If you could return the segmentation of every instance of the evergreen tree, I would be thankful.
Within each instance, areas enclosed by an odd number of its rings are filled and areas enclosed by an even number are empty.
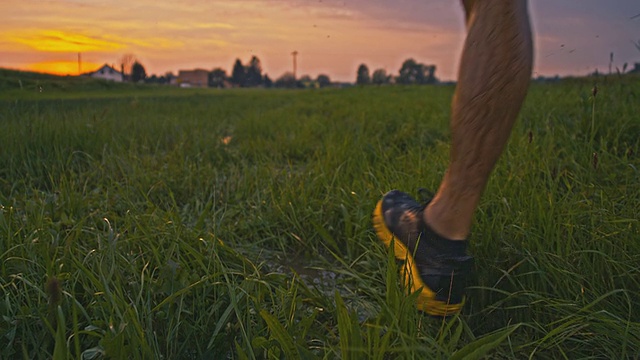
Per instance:
[[[357,72],[357,76],[356,83],[359,85],[366,85],[371,83],[370,73],[368,68],[365,64],[361,64],[358,68]]]
[[[273,87],[273,82],[271,78],[266,74],[263,77],[263,83],[266,88],[270,88]]]
[[[236,59],[236,60],[233,67],[232,73],[231,80],[234,84],[238,86],[243,87],[246,85],[246,71],[245,67],[241,63],[240,59]]]
[[[146,77],[146,71],[142,64],[141,64],[137,61],[135,61],[132,66],[131,75],[131,81],[135,83],[141,81],[143,81]]]
[[[245,85],[248,87],[253,87],[262,85],[263,81],[262,80],[262,69],[260,60],[255,56],[253,56],[250,61],[246,68],[246,74]]]

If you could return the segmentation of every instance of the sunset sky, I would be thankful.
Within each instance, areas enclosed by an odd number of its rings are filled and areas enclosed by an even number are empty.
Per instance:
[[[354,81],[358,64],[365,63],[370,69],[385,68],[388,73],[397,74],[402,62],[410,56],[420,62],[437,66],[436,76],[443,80],[454,80],[464,34],[463,13],[458,1],[450,0],[85,0],[1,0],[0,5],[0,67],[74,75],[78,73],[77,54],[82,53],[83,71],[91,70],[105,63],[117,65],[124,54],[133,54],[145,66],[147,73],[160,75],[184,69],[221,67],[230,72],[235,58],[247,63],[253,54],[260,58],[264,70],[273,80],[292,68],[292,51],[298,51],[298,75],[327,73],[333,80]],[[640,50],[633,44],[640,41],[640,0],[530,0],[536,51],[534,75],[582,75],[595,71],[607,72],[610,53],[614,52],[614,68],[640,61]]]

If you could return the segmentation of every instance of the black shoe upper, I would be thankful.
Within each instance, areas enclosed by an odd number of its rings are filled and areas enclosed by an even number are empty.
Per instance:
[[[455,304],[462,301],[464,290],[466,286],[466,275],[470,272],[473,265],[473,258],[466,254],[467,241],[454,241],[444,238],[433,231],[424,221],[423,213],[428,203],[421,205],[406,193],[395,190],[386,194],[382,200],[382,210],[386,226],[396,239],[404,244],[414,259],[424,283],[437,294],[435,299]]]

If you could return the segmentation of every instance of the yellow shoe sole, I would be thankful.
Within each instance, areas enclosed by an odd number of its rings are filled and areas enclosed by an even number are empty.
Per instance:
[[[373,226],[379,239],[390,249],[393,243],[395,257],[399,260],[404,261],[401,271],[404,286],[408,288],[411,293],[419,292],[416,302],[416,307],[421,311],[433,316],[442,317],[450,316],[459,313],[464,305],[464,301],[456,304],[452,304],[435,299],[436,295],[423,281],[421,277],[416,263],[411,253],[403,243],[397,239],[394,241],[394,236],[385,224],[384,217],[382,210],[382,199],[377,204],[373,214]]]

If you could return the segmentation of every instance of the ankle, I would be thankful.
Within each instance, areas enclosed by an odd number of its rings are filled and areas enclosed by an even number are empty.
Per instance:
[[[453,241],[461,241],[466,240],[470,232],[470,224],[466,224],[459,221],[459,218],[455,218],[451,216],[443,216],[443,213],[437,211],[437,204],[431,204],[428,205],[423,214],[423,218],[427,226],[435,233],[441,237]]]

